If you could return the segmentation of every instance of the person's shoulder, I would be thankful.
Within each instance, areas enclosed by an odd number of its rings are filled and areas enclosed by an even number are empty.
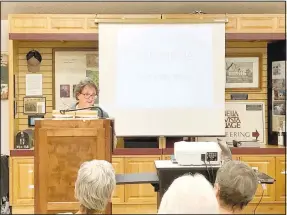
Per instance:
[[[101,109],[99,110],[101,111],[104,118],[109,118],[109,114],[104,110],[104,107],[103,109],[100,105],[96,105],[90,109],[95,110]]]
[[[78,103],[72,103],[74,104],[70,105],[70,109],[76,109]]]
[[[103,116],[104,118],[108,118],[109,117],[108,113],[104,110],[103,111]]]

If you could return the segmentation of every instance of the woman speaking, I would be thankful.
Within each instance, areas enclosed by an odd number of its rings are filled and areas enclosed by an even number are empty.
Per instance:
[[[93,107],[97,98],[98,98],[99,91],[97,87],[93,81],[89,78],[85,78],[85,79],[80,81],[76,86],[74,90],[74,95],[77,101],[74,105],[71,106],[72,109],[76,109],[89,108],[93,109]],[[102,117],[105,118],[109,118],[109,117],[108,113],[101,109],[102,111]],[[115,133],[114,134],[114,139],[113,137],[114,142],[113,143],[115,149],[117,144],[117,139]]]
[[[97,87],[93,81],[89,78],[87,78],[85,79],[80,81],[76,86],[74,90],[74,95],[77,101],[75,104],[73,104],[71,108],[74,109],[79,109],[93,107],[97,98],[98,98],[99,91]],[[109,116],[104,110],[103,113],[103,118],[109,118]]]

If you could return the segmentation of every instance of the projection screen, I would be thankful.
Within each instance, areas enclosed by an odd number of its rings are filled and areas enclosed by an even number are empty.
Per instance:
[[[225,109],[225,23],[195,24],[124,24],[99,23],[99,77],[100,87],[99,103],[115,121],[115,128],[117,136],[205,136],[224,135],[225,131],[224,115]]]

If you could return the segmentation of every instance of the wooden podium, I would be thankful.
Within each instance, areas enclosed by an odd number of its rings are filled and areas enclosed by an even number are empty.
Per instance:
[[[74,196],[74,186],[79,168],[83,162],[95,159],[106,160],[111,162],[113,145],[113,121],[109,119],[45,119],[43,120],[37,120],[35,124],[35,132],[34,136],[35,144],[35,187],[35,214],[45,214],[71,212],[75,212],[79,209],[79,205]],[[107,209],[106,214],[111,214],[113,205],[109,204]]]

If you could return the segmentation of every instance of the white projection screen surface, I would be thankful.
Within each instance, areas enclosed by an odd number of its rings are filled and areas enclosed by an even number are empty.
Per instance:
[[[118,136],[212,136],[225,135],[225,23],[195,24],[127,24],[99,23],[99,59],[100,105],[109,113],[110,117],[115,119],[115,131]]]

